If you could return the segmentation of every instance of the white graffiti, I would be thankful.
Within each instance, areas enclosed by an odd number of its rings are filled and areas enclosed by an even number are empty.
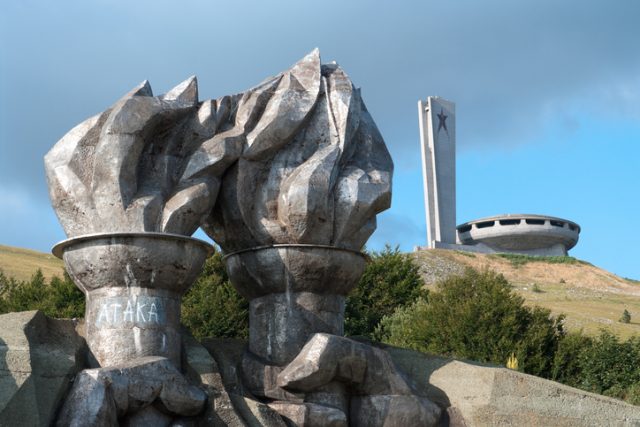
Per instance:
[[[149,299],[142,300],[126,299],[126,305],[123,300],[119,298],[107,300],[101,303],[96,322],[97,325],[105,323],[113,325],[129,322],[134,323],[145,323],[160,324],[162,316],[162,305]]]

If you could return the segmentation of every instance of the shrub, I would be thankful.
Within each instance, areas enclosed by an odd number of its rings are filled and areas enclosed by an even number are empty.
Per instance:
[[[220,252],[216,251],[206,262],[203,271],[195,283],[183,297],[181,313],[183,324],[189,328],[194,336],[199,339],[211,337],[247,338],[249,325],[248,314],[249,303],[238,293],[230,282]]]
[[[54,277],[47,283],[41,271],[37,270],[29,281],[17,281],[12,278],[8,278],[0,272],[0,313],[34,310],[42,310],[47,316],[61,318],[72,318],[84,316],[85,304],[84,295],[73,283],[69,276],[65,273],[62,279]]]
[[[610,396],[623,398],[619,390],[626,389],[636,383],[640,382],[640,370],[637,363],[640,357],[640,337],[633,337],[624,342],[620,342],[617,337],[607,331],[603,330],[600,335],[579,353],[578,360],[581,369],[578,387],[601,394],[608,391]]]
[[[627,389],[625,395],[624,399],[629,403],[635,405],[640,405],[640,383],[634,383]]]
[[[44,310],[45,314],[51,317],[66,318],[79,318],[84,317],[85,311],[85,297],[82,291],[78,289],[65,271],[63,279],[54,276],[49,283],[49,289],[51,293],[50,298],[50,311]]]
[[[581,333],[568,333],[559,341],[558,346],[553,358],[552,368],[550,378],[554,380],[577,388],[581,384],[582,367],[579,355],[587,348],[591,347],[593,343],[593,338],[585,336]]]
[[[427,291],[423,289],[424,283],[419,274],[418,268],[408,255],[400,253],[398,248],[392,249],[387,245],[382,252],[370,252],[370,261],[367,265],[363,275],[355,289],[351,292],[346,301],[345,318],[345,333],[352,336],[357,335],[375,339],[375,329],[382,318],[393,313],[398,308],[413,303],[418,297],[427,297]]]
[[[399,252],[398,248],[392,249],[388,246],[383,251],[370,253],[370,260],[359,283],[352,293],[347,297],[345,313],[345,331],[347,335],[358,335],[374,338],[375,328],[383,316],[391,313],[397,308],[413,302],[419,297],[427,294],[417,268],[408,256]],[[229,280],[220,253],[217,252],[207,260],[204,270],[194,285],[183,297],[182,310],[182,321],[191,331],[196,338],[215,337],[248,338],[248,302],[239,295]]]
[[[567,334],[560,342],[554,358],[554,364],[552,372],[552,379],[571,386],[625,400],[633,404],[640,404],[640,368],[636,362],[640,356],[640,337],[633,337],[624,342],[620,342],[618,338],[609,332],[603,330],[599,336],[592,338],[584,336],[580,333]]]
[[[399,309],[382,320],[378,333],[389,344],[403,346],[432,353],[499,364],[503,365],[513,351],[517,357],[520,370],[537,375],[547,375],[551,368],[551,360],[562,332],[562,318],[552,318],[548,310],[540,308],[531,309],[523,305],[524,299],[512,292],[509,284],[503,276],[488,270],[480,272],[468,268],[464,275],[451,277],[437,284],[437,291],[429,293],[429,300],[420,300],[410,306]]]
[[[522,306],[517,310],[522,312],[521,323],[519,326],[523,331],[522,335],[516,346],[518,359],[521,361],[520,366],[524,372],[546,378],[550,376],[553,364],[553,357],[557,350],[558,345],[564,335],[563,323],[565,318],[565,315],[551,316],[550,310],[536,306],[533,308]]]
[[[629,324],[631,321],[631,316],[630,312],[626,309],[625,309],[619,321],[622,323]]]
[[[383,317],[376,329],[375,335],[385,342],[396,346],[424,352],[428,352],[431,350],[429,345],[431,328],[428,326],[429,320],[426,314],[429,309],[429,304],[425,298],[420,298],[411,305],[400,306],[390,315]]]

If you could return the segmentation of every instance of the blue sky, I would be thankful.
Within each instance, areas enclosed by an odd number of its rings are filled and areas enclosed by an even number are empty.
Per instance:
[[[539,213],[564,217],[582,225],[580,240],[572,254],[623,276],[640,279],[640,252],[635,231],[640,219],[640,32],[640,2],[631,0],[605,1],[401,1],[391,2],[355,0],[295,1],[172,1],[60,0],[55,2],[22,0],[0,4],[0,243],[46,251],[64,235],[49,204],[42,163],[43,154],[73,126],[107,107],[142,80],[149,79],[155,93],[162,93],[191,75],[198,75],[201,100],[241,91],[290,66],[314,47],[320,47],[324,62],[337,60],[362,90],[363,97],[388,144],[395,163],[393,207],[379,217],[378,229],[367,246],[379,249],[386,241],[407,251],[426,242],[416,102],[435,94],[456,101],[458,150],[458,222],[501,213]]]

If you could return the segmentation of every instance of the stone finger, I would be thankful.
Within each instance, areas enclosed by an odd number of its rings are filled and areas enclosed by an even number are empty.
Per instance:
[[[269,403],[269,407],[276,411],[284,418],[288,425],[311,427],[348,427],[346,414],[338,409],[326,406],[310,403],[293,403],[281,401]]]

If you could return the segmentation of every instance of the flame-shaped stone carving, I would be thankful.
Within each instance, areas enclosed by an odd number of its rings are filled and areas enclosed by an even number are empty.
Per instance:
[[[193,281],[211,247],[189,236],[200,226],[223,248],[230,279],[239,292],[250,300],[250,343],[241,363],[245,385],[255,396],[266,398],[285,418],[313,412],[325,426],[330,419],[344,426],[349,418],[350,389],[340,376],[329,377],[315,388],[283,380],[288,372],[301,372],[318,362],[302,350],[307,342],[343,335],[345,297],[361,276],[367,258],[359,251],[376,228],[376,215],[390,206],[393,164],[382,138],[353,83],[336,63],[322,65],[317,48],[289,69],[240,94],[199,102],[196,78],[190,78],[164,95],[154,96],[146,81],[104,112],[81,123],[62,138],[44,158],[52,204],[69,239],[53,248],[62,257],[73,280],[87,294],[86,327],[88,344],[102,367],[134,361],[143,356],[163,356],[180,367],[180,297]],[[324,358],[329,372],[345,349],[362,349],[349,341],[331,339]],[[427,407],[402,388],[406,396],[384,400],[407,407],[422,420]],[[370,350],[372,367],[387,359]],[[352,410],[354,420],[360,420],[365,411]],[[390,379],[396,378],[394,370],[384,370]],[[76,383],[79,397],[84,386]],[[367,361],[357,359],[356,367]]]
[[[317,244],[360,250],[375,228],[375,215],[390,206],[393,164],[379,132],[356,89],[344,71],[336,64],[321,65],[318,49],[314,50],[290,69],[245,92],[238,103],[234,128],[228,132],[243,141],[243,149],[239,159],[224,176],[221,191],[221,203],[216,204],[212,215],[206,218],[203,229],[227,252],[274,244]]]
[[[107,110],[81,123],[64,136],[44,158],[52,204],[68,237],[95,233],[134,232],[160,232],[190,235],[197,229],[202,218],[211,210],[216,199],[220,183],[219,177],[229,165],[235,162],[242,149],[242,143],[214,138],[219,126],[225,124],[228,114],[228,100],[198,102],[197,82],[194,76],[163,95],[154,97],[146,80]],[[202,152],[201,145],[207,148],[208,157],[200,158],[199,168],[189,167],[192,154]],[[206,175],[200,173],[202,169],[208,170]]]

